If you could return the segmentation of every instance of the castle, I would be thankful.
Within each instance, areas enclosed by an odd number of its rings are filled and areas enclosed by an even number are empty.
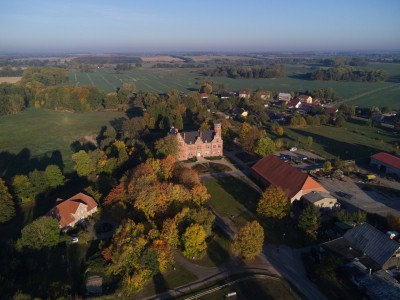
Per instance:
[[[177,160],[181,161],[189,159],[193,157],[200,157],[223,156],[223,143],[221,135],[221,123],[216,123],[213,130],[196,131],[186,132],[178,132],[178,129],[172,127],[169,133],[177,137],[179,145],[179,151],[177,156]]]

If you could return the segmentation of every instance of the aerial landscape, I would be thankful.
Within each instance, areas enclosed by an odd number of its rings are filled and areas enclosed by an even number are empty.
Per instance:
[[[395,0],[337,1],[193,1],[129,1],[125,0],[49,1],[16,0],[0,2],[0,299],[341,299],[399,299],[400,291],[400,31],[400,2]]]

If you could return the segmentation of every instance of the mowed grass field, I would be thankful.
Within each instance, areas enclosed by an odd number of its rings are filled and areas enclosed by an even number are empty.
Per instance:
[[[80,139],[87,137],[96,137],[102,126],[110,126],[110,121],[118,118],[125,117],[125,114],[121,112],[101,112],[79,113],[58,112],[51,110],[30,108],[16,115],[0,116],[0,176],[4,176],[5,172],[10,172],[12,168],[19,171],[20,173],[29,168],[29,164],[37,166],[41,160],[49,159],[54,155],[58,156],[57,161],[61,159],[65,167],[65,172],[71,172],[73,168],[71,144]],[[10,161],[5,152],[15,154],[14,161]],[[54,154],[56,150],[60,154]]]
[[[124,83],[130,83],[134,82],[138,90],[162,93],[175,89],[185,92],[200,89],[200,82],[205,80],[212,81],[216,91],[219,85],[223,84],[226,90],[236,91],[242,89],[248,88],[254,90],[259,88],[269,90],[280,91],[284,92],[313,90],[321,88],[333,88],[340,97],[348,104],[362,106],[386,106],[396,109],[400,109],[400,64],[388,63],[372,63],[365,68],[370,69],[384,69],[388,74],[389,80],[385,82],[372,83],[352,82],[320,81],[313,81],[296,78],[291,75],[298,75],[313,71],[310,66],[302,65],[286,65],[285,68],[288,76],[283,78],[269,79],[234,79],[222,77],[206,77],[200,74],[200,69],[156,69],[148,67],[143,67],[124,73],[117,73],[111,69],[100,68],[91,73],[70,72],[69,75],[70,84],[82,86],[88,85],[97,87],[107,92],[113,92]]]

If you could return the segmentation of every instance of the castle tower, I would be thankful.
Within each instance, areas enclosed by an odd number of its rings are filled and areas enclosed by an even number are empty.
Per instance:
[[[214,123],[214,131],[215,131],[217,135],[222,136],[221,129],[221,123]]]

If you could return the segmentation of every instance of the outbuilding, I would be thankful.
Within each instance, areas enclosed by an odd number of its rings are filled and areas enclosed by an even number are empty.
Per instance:
[[[309,203],[312,204],[321,209],[336,209],[340,208],[340,204],[335,197],[334,197],[327,193],[318,191],[313,191],[309,193],[304,195],[303,196],[302,198]]]
[[[400,178],[400,158],[390,154],[384,152],[380,152],[371,156],[371,159],[370,164],[386,174],[395,175],[399,178]]]

